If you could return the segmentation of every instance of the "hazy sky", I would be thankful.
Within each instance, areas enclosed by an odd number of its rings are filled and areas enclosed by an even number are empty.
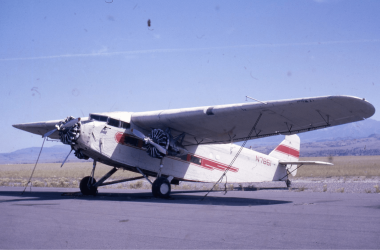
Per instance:
[[[379,111],[380,105],[380,1],[308,0],[288,1],[140,1],[101,0],[97,1],[6,1],[0,1],[0,32],[1,134],[0,153],[9,152],[22,148],[42,145],[41,137],[13,128],[12,124],[60,119],[70,116],[86,116],[91,112],[124,111],[143,111],[245,102],[246,94],[262,101],[271,100],[330,95],[350,95],[367,98]],[[376,113],[372,118],[380,120],[380,113]]]

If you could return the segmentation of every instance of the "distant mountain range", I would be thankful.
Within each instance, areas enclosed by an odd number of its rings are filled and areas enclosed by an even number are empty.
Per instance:
[[[359,155],[380,155],[380,121],[368,119],[362,121],[338,126],[299,134],[301,141],[301,157],[316,156]],[[35,163],[40,151],[40,147],[33,147],[19,150],[9,153],[0,153],[0,164],[8,164]],[[70,147],[66,145],[58,145],[56,146],[43,148],[39,162],[44,163],[62,162],[70,151]],[[267,154],[277,146],[285,137],[280,135],[261,139],[252,140],[246,143],[246,147]],[[72,152],[67,162],[77,162],[84,161],[76,158]]]
[[[343,140],[368,137],[373,134],[380,134],[380,122],[372,119],[367,119],[362,121],[341,125],[323,129],[302,133],[299,134],[302,143],[309,142],[318,142],[330,140]],[[252,140],[247,143],[248,146],[260,145],[271,144],[275,144],[280,143],[284,138],[283,134],[282,135],[274,136],[260,139]]]
[[[363,155],[380,155],[380,134],[373,134],[368,137],[351,139],[324,140],[322,141],[301,143],[300,156],[303,157],[333,156]],[[279,144],[268,145],[270,144],[266,144],[264,145],[256,145],[251,148],[254,150],[263,153],[268,154]]]
[[[301,148],[300,153],[301,157],[329,156],[360,155],[380,155],[380,122],[372,119],[368,119],[361,121],[337,126],[298,134],[301,140]],[[267,154],[271,152],[284,138],[286,136],[281,135],[271,137],[253,140],[247,142],[246,147]]]
[[[0,164],[26,164],[35,163],[41,148],[39,147],[32,147],[28,148],[22,149],[9,153],[0,153]],[[66,157],[70,151],[70,147],[66,145],[58,145],[50,147],[44,147],[41,154],[39,161],[41,163],[61,163]],[[80,162],[86,160],[80,160],[74,156],[73,151],[68,158],[67,162]]]

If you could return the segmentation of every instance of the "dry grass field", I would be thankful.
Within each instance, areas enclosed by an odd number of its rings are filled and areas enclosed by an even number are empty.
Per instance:
[[[307,157],[299,159],[301,160],[308,160],[330,162],[334,164],[334,166],[320,166],[314,165],[302,166],[297,172],[296,177],[317,177],[346,176],[364,176],[369,177],[376,176],[380,176],[380,156],[337,156],[333,157]]]
[[[318,157],[302,158],[299,160],[314,160],[332,162],[335,166],[317,166],[315,165],[303,166],[299,169],[295,178],[301,177],[329,177],[338,176],[342,177],[355,176],[363,176],[367,177],[380,176],[380,156],[340,156],[338,157]],[[78,188],[80,180],[84,177],[90,175],[92,168],[92,162],[84,163],[67,163],[60,169],[60,163],[44,163],[38,164],[32,180],[33,186],[38,187],[69,187]],[[33,169],[34,164],[17,164],[13,165],[0,165],[0,186],[25,186]],[[101,188],[145,188],[150,189],[150,186],[145,184],[144,180],[140,180],[131,182],[111,185]],[[134,172],[118,170],[110,179],[114,180],[134,177],[141,175]],[[95,178],[98,179],[108,172],[112,168],[99,162],[96,169]],[[183,183],[180,188],[185,188],[190,184]],[[176,189],[179,187],[172,186]]]
[[[82,178],[91,174],[92,166],[92,162],[87,162],[83,163],[67,163],[60,169],[60,163],[44,163],[38,164],[34,173],[32,180],[33,186],[48,187],[78,187],[79,183]],[[22,186],[26,185],[35,164],[16,164],[14,165],[0,165],[0,186]],[[99,179],[109,171],[112,169],[111,167],[100,163],[97,163],[95,174],[95,178]],[[132,172],[119,170],[112,177],[112,179],[123,179],[141,175]]]

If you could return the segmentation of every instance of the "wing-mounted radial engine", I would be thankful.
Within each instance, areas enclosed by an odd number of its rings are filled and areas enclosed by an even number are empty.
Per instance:
[[[147,150],[148,155],[154,158],[158,158],[160,159],[167,155],[175,156],[180,155],[186,154],[187,151],[182,144],[183,140],[185,136],[185,132],[175,137],[172,136],[170,128],[168,128],[164,131],[161,129],[152,129],[151,133],[147,136],[135,129],[131,130],[136,136],[144,140],[145,144],[144,146]]]
[[[57,124],[55,126],[59,133],[60,141],[64,144],[70,145],[74,151],[74,154],[77,158],[82,159],[89,159],[89,157],[83,154],[82,150],[79,148],[80,149],[76,149],[73,147],[77,144],[76,142],[80,136],[81,128],[81,123],[80,118],[75,118],[71,116],[70,116],[66,118],[67,119],[61,121]]]
[[[75,119],[74,117],[70,116],[66,118],[67,119],[61,121],[57,124],[55,126],[59,132],[60,141],[64,144],[70,145],[74,145],[76,144],[76,140],[80,137],[80,131],[81,127],[80,118]]]

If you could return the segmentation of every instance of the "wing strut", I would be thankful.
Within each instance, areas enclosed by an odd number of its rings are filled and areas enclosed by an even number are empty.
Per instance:
[[[42,152],[42,148],[43,150],[44,143],[47,137],[45,133],[44,139],[39,153],[39,154],[34,167],[30,177],[22,193],[20,194],[23,195],[29,183],[31,183],[30,190],[31,191],[32,184],[31,181],[33,175],[35,170],[41,154]]]
[[[326,123],[329,127],[330,125],[329,121],[330,117],[329,115],[326,115],[327,119],[327,121],[320,112],[318,109],[317,111],[322,118]]]
[[[235,156],[222,175],[219,179],[213,186],[206,194],[202,199],[201,201],[203,201],[207,196],[214,188],[217,184],[221,182],[226,175],[229,170],[240,154],[248,140],[249,140],[253,132],[257,133],[256,131],[256,127],[258,123],[262,116],[262,114],[261,112],[250,132],[248,136],[246,137],[244,142]],[[227,189],[226,186],[227,182],[227,178],[226,176],[225,190],[225,194],[227,193]]]

